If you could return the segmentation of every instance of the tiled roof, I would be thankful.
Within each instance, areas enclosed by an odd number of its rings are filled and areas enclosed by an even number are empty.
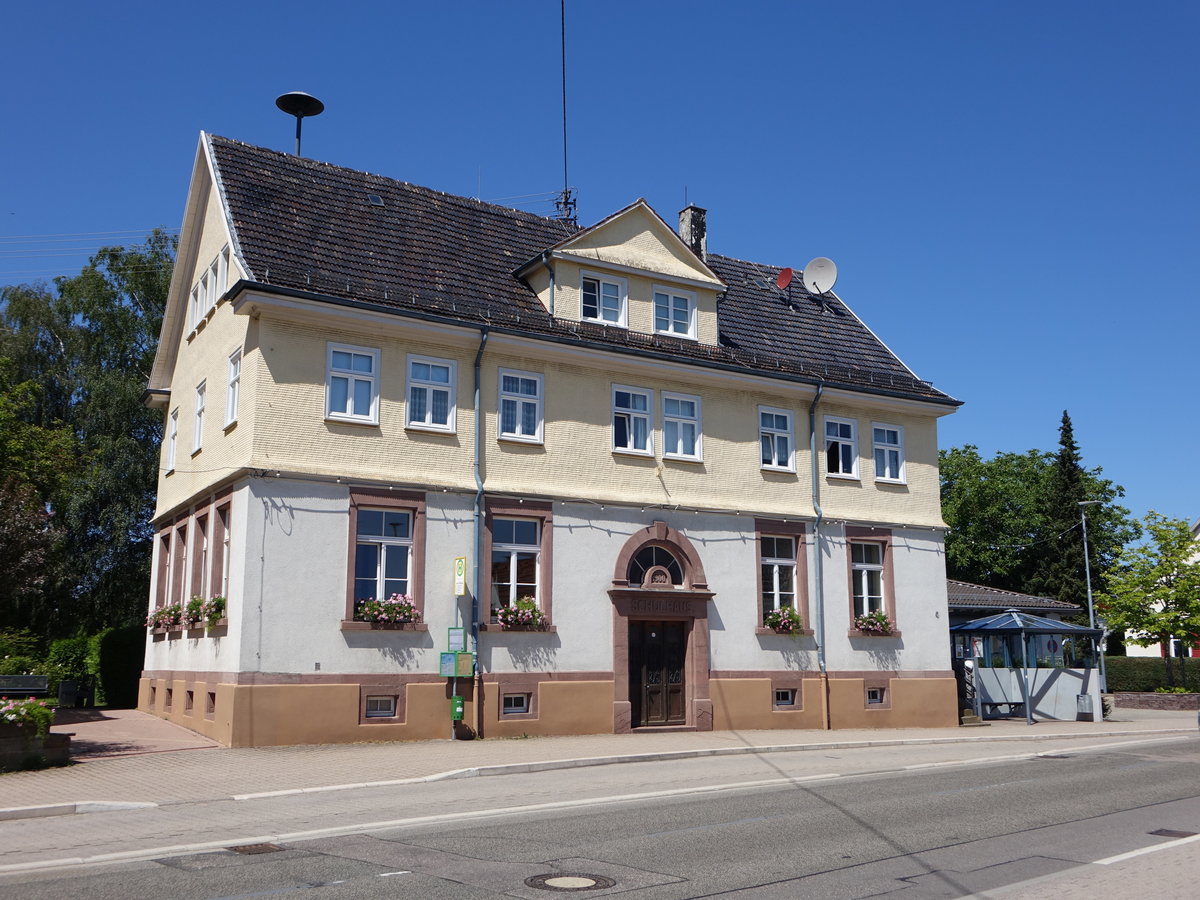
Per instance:
[[[513,274],[517,268],[577,230],[561,221],[436,191],[402,182],[213,136],[208,139],[239,252],[253,282],[373,307],[433,315],[567,342],[783,376],[955,406],[959,402],[915,377],[837,298],[814,299],[797,280],[786,297],[773,286],[780,269],[709,253],[705,261],[729,288],[718,304],[719,347],[551,317],[530,289]],[[369,201],[373,193],[383,205]]]
[[[986,609],[1005,610],[1009,609],[1072,612],[1078,611],[1081,607],[1076,604],[1051,598],[1029,595],[948,579],[947,583],[948,595],[948,606],[952,609]]]

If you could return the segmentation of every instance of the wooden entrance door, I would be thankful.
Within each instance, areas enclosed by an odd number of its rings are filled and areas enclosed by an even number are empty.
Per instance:
[[[630,621],[629,628],[630,698],[633,727],[686,724],[685,681],[686,623],[666,621]]]

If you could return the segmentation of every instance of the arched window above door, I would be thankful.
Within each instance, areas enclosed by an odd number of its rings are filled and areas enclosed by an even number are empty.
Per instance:
[[[657,587],[678,586],[683,584],[683,569],[678,560],[664,547],[656,545],[645,545],[635,554],[630,562],[627,575],[629,586]]]
[[[681,533],[660,520],[632,534],[618,555],[613,576],[613,589],[628,588],[670,590],[674,589],[707,591],[708,586],[700,556],[691,542]]]

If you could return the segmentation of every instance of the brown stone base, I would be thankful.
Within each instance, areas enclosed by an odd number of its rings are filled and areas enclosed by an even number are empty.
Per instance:
[[[629,732],[628,703],[614,703],[615,682],[610,673],[490,673],[484,676],[478,706],[476,681],[458,678],[455,690],[464,698],[464,721],[455,728],[450,717],[451,681],[431,676],[329,675],[311,676],[257,674],[240,676],[227,674],[150,672],[141,680],[138,708],[234,748],[302,744],[445,739],[452,737],[508,737]],[[954,677],[937,673],[838,673],[828,678],[828,690],[816,673],[714,673],[709,682],[712,698],[696,702],[695,730],[939,727],[958,724],[957,695]],[[385,718],[366,717],[366,696],[395,696],[396,716]],[[796,690],[796,704],[788,708],[774,706],[774,691],[782,687]],[[504,696],[513,696],[525,711],[506,711]],[[867,703],[867,689],[882,690],[882,703]]]
[[[750,677],[712,677],[710,683],[714,712],[713,727],[718,730],[740,730],[785,728],[818,729],[927,727],[946,727],[958,724],[957,689],[952,674],[944,677],[923,673],[918,677],[895,673],[874,673],[849,676],[844,672],[828,676],[828,720],[823,680],[816,673],[779,672],[775,673],[755,673]],[[789,707],[774,706],[776,689],[795,689],[796,703]],[[868,688],[882,690],[880,703],[868,703]]]

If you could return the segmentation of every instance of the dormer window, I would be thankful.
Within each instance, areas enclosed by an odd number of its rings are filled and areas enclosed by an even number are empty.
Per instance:
[[[616,325],[624,327],[626,323],[627,287],[624,279],[610,278],[584,274],[581,284],[581,320]]]
[[[656,333],[668,334],[695,339],[696,335],[696,294],[656,286],[654,293],[654,329]]]

